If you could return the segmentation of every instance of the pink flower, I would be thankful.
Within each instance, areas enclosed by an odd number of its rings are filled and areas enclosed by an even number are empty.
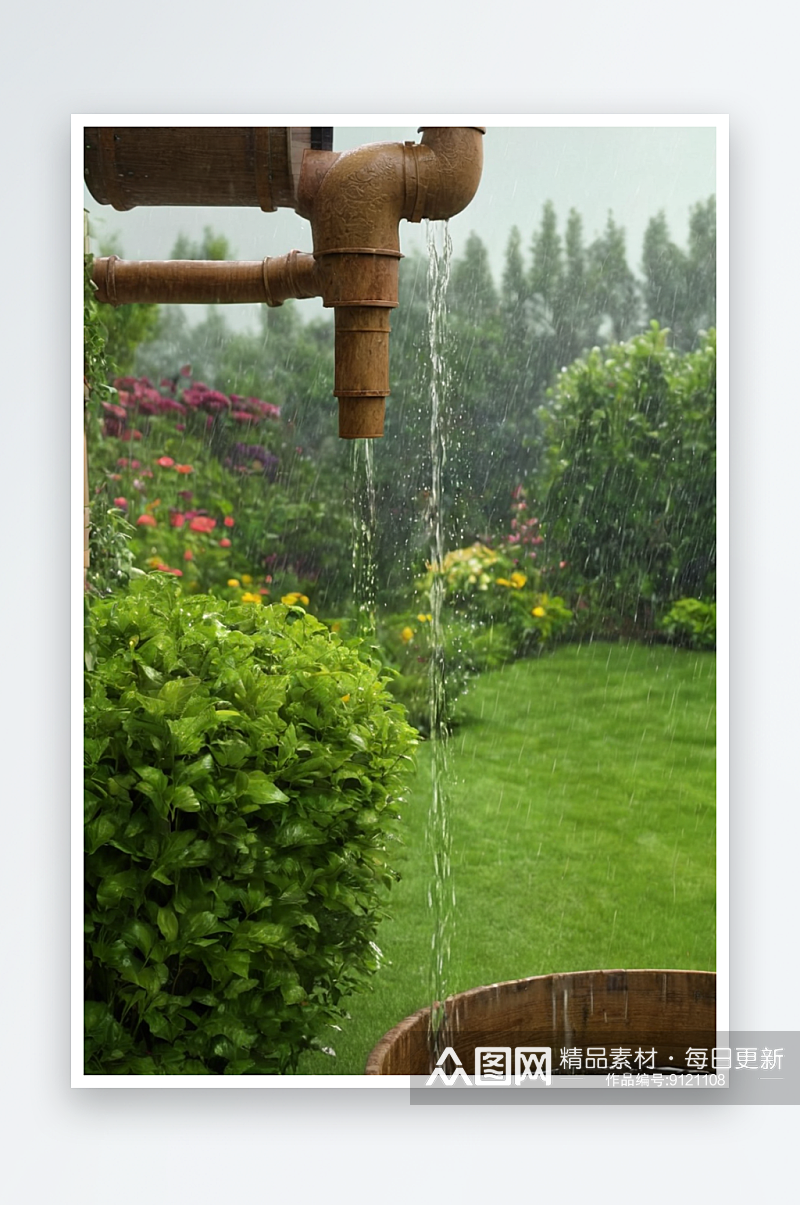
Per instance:
[[[177,512],[172,512],[170,516],[170,524],[172,527],[179,528],[183,527],[185,522],[185,517],[183,513]]]
[[[181,376],[187,377],[191,377],[191,365],[185,365],[179,369]]]
[[[137,526],[148,526],[157,527],[157,520],[150,514],[141,514],[137,520]]]
[[[168,468],[173,467],[175,463],[173,459],[167,456],[160,457],[156,462],[160,467]]]
[[[193,560],[193,554],[191,549],[185,549],[183,556],[185,561],[189,561]]]
[[[226,516],[223,520],[224,525],[229,528],[234,526],[234,519],[230,516]]]
[[[191,519],[189,526],[191,530],[204,533],[210,533],[216,526],[216,520],[209,517],[199,515]]]
[[[117,467],[128,467],[129,462],[128,458],[119,458],[116,462]]]
[[[227,538],[223,538],[219,540],[219,546],[226,548],[231,546],[231,540]]]
[[[114,505],[125,512],[128,508],[128,503],[125,497],[119,497],[114,499]]]

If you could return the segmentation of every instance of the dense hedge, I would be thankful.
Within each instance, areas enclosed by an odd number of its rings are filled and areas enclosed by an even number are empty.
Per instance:
[[[621,345],[596,349],[561,372],[546,417],[550,440],[550,482],[542,518],[551,559],[566,562],[563,586],[596,629],[608,623],[613,631],[626,619],[652,629],[652,615],[683,596],[714,602],[716,569],[716,336],[713,330],[701,335],[697,350],[683,355],[668,347],[668,333],[652,323],[649,331]]]
[[[86,657],[86,1070],[90,1073],[181,1074],[269,1074],[295,1071],[301,1051],[329,1044],[343,995],[364,984],[381,960],[374,939],[393,874],[389,850],[396,833],[398,797],[416,738],[375,667],[299,608],[226,603],[208,596],[182,596],[174,580],[157,575],[135,581],[127,595],[88,603]]]

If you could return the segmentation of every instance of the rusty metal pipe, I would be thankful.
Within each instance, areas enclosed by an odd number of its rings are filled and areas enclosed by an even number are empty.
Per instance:
[[[94,259],[92,278],[97,288],[97,301],[115,306],[137,302],[171,304],[214,304],[259,303],[277,307],[286,299],[318,296],[317,267],[312,255],[293,251],[282,257],[268,257],[261,261],[125,261],[116,256]]]
[[[399,220],[446,219],[460,212],[474,196],[482,172],[482,128],[424,127],[421,144],[376,143],[338,154],[329,152],[305,153],[298,188],[297,212],[310,220],[324,306],[335,307],[337,367],[334,393],[339,399],[339,433],[341,438],[372,438],[382,435],[385,399],[389,391],[388,313],[378,321],[379,310],[390,310],[398,305]]]
[[[483,127],[421,127],[421,143],[376,143],[340,153],[318,148],[317,131],[272,127],[260,130],[217,131],[166,130],[155,140],[160,152],[147,151],[150,131],[87,129],[86,181],[96,199],[127,209],[135,204],[174,203],[176,186],[182,203],[260,204],[262,208],[292,207],[312,224],[313,255],[296,252],[251,263],[180,261],[134,264],[111,257],[96,261],[94,275],[99,300],[115,304],[142,301],[219,303],[260,302],[275,306],[290,298],[321,297],[325,306],[335,308],[335,394],[339,400],[339,433],[342,438],[374,438],[382,435],[386,396],[389,392],[389,311],[398,305],[399,221],[445,220],[459,213],[473,198],[481,177]],[[204,155],[225,159],[237,184],[215,184],[214,201],[207,201],[209,177]],[[178,184],[167,186],[170,170],[177,165]]]

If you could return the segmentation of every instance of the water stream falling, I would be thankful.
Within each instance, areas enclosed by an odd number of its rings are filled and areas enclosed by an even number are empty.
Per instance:
[[[351,467],[353,487],[353,586],[357,612],[357,635],[374,638],[376,630],[376,577],[375,566],[376,504],[373,441],[368,439],[357,439],[352,441]]]
[[[450,1042],[452,1024],[446,1008],[447,989],[455,898],[451,874],[451,840],[448,811],[448,784],[449,780],[446,665],[443,608],[446,581],[441,573],[433,572],[430,593],[429,725],[431,754],[431,793],[426,824],[426,845],[430,858],[427,894],[432,923],[428,989],[430,1003],[430,1046],[434,1062]],[[446,462],[446,420],[450,371],[446,351],[446,296],[452,258],[452,243],[446,221],[426,224],[429,259],[427,283],[427,339],[429,358],[430,435],[430,488],[424,520],[429,564],[441,568],[445,555],[443,474]],[[376,499],[372,440],[353,440],[351,461],[353,530],[352,559],[358,636],[374,639],[376,631]]]
[[[451,873],[451,838],[449,825],[447,788],[449,779],[445,648],[442,609],[446,582],[441,572],[433,572],[430,592],[431,646],[429,669],[429,704],[431,759],[431,795],[427,819],[426,840],[431,859],[428,901],[432,913],[431,958],[429,975],[431,1051],[435,1059],[450,1042],[450,1022],[446,1008],[451,936],[455,899]],[[442,568],[445,555],[443,516],[443,472],[446,462],[446,413],[449,373],[446,351],[446,296],[452,257],[452,243],[446,222],[434,223],[427,221],[427,243],[429,256],[427,333],[431,367],[430,382],[431,420],[430,429],[431,484],[427,510],[427,534],[431,566]]]

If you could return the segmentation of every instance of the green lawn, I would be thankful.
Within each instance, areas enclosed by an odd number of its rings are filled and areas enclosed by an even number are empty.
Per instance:
[[[459,705],[459,724],[450,742],[452,779],[450,800],[455,917],[452,935],[449,992],[541,973],[613,967],[715,969],[715,656],[660,647],[594,643],[567,647],[480,677]],[[422,745],[413,789],[403,809],[407,842],[396,863],[403,877],[391,896],[392,920],[384,923],[379,940],[388,962],[376,977],[374,991],[350,1000],[351,1020],[329,1040],[337,1056],[305,1055],[300,1068],[302,1074],[362,1074],[369,1051],[386,1030],[425,1004],[432,928],[426,896],[431,872],[424,839],[430,784],[430,747]]]

